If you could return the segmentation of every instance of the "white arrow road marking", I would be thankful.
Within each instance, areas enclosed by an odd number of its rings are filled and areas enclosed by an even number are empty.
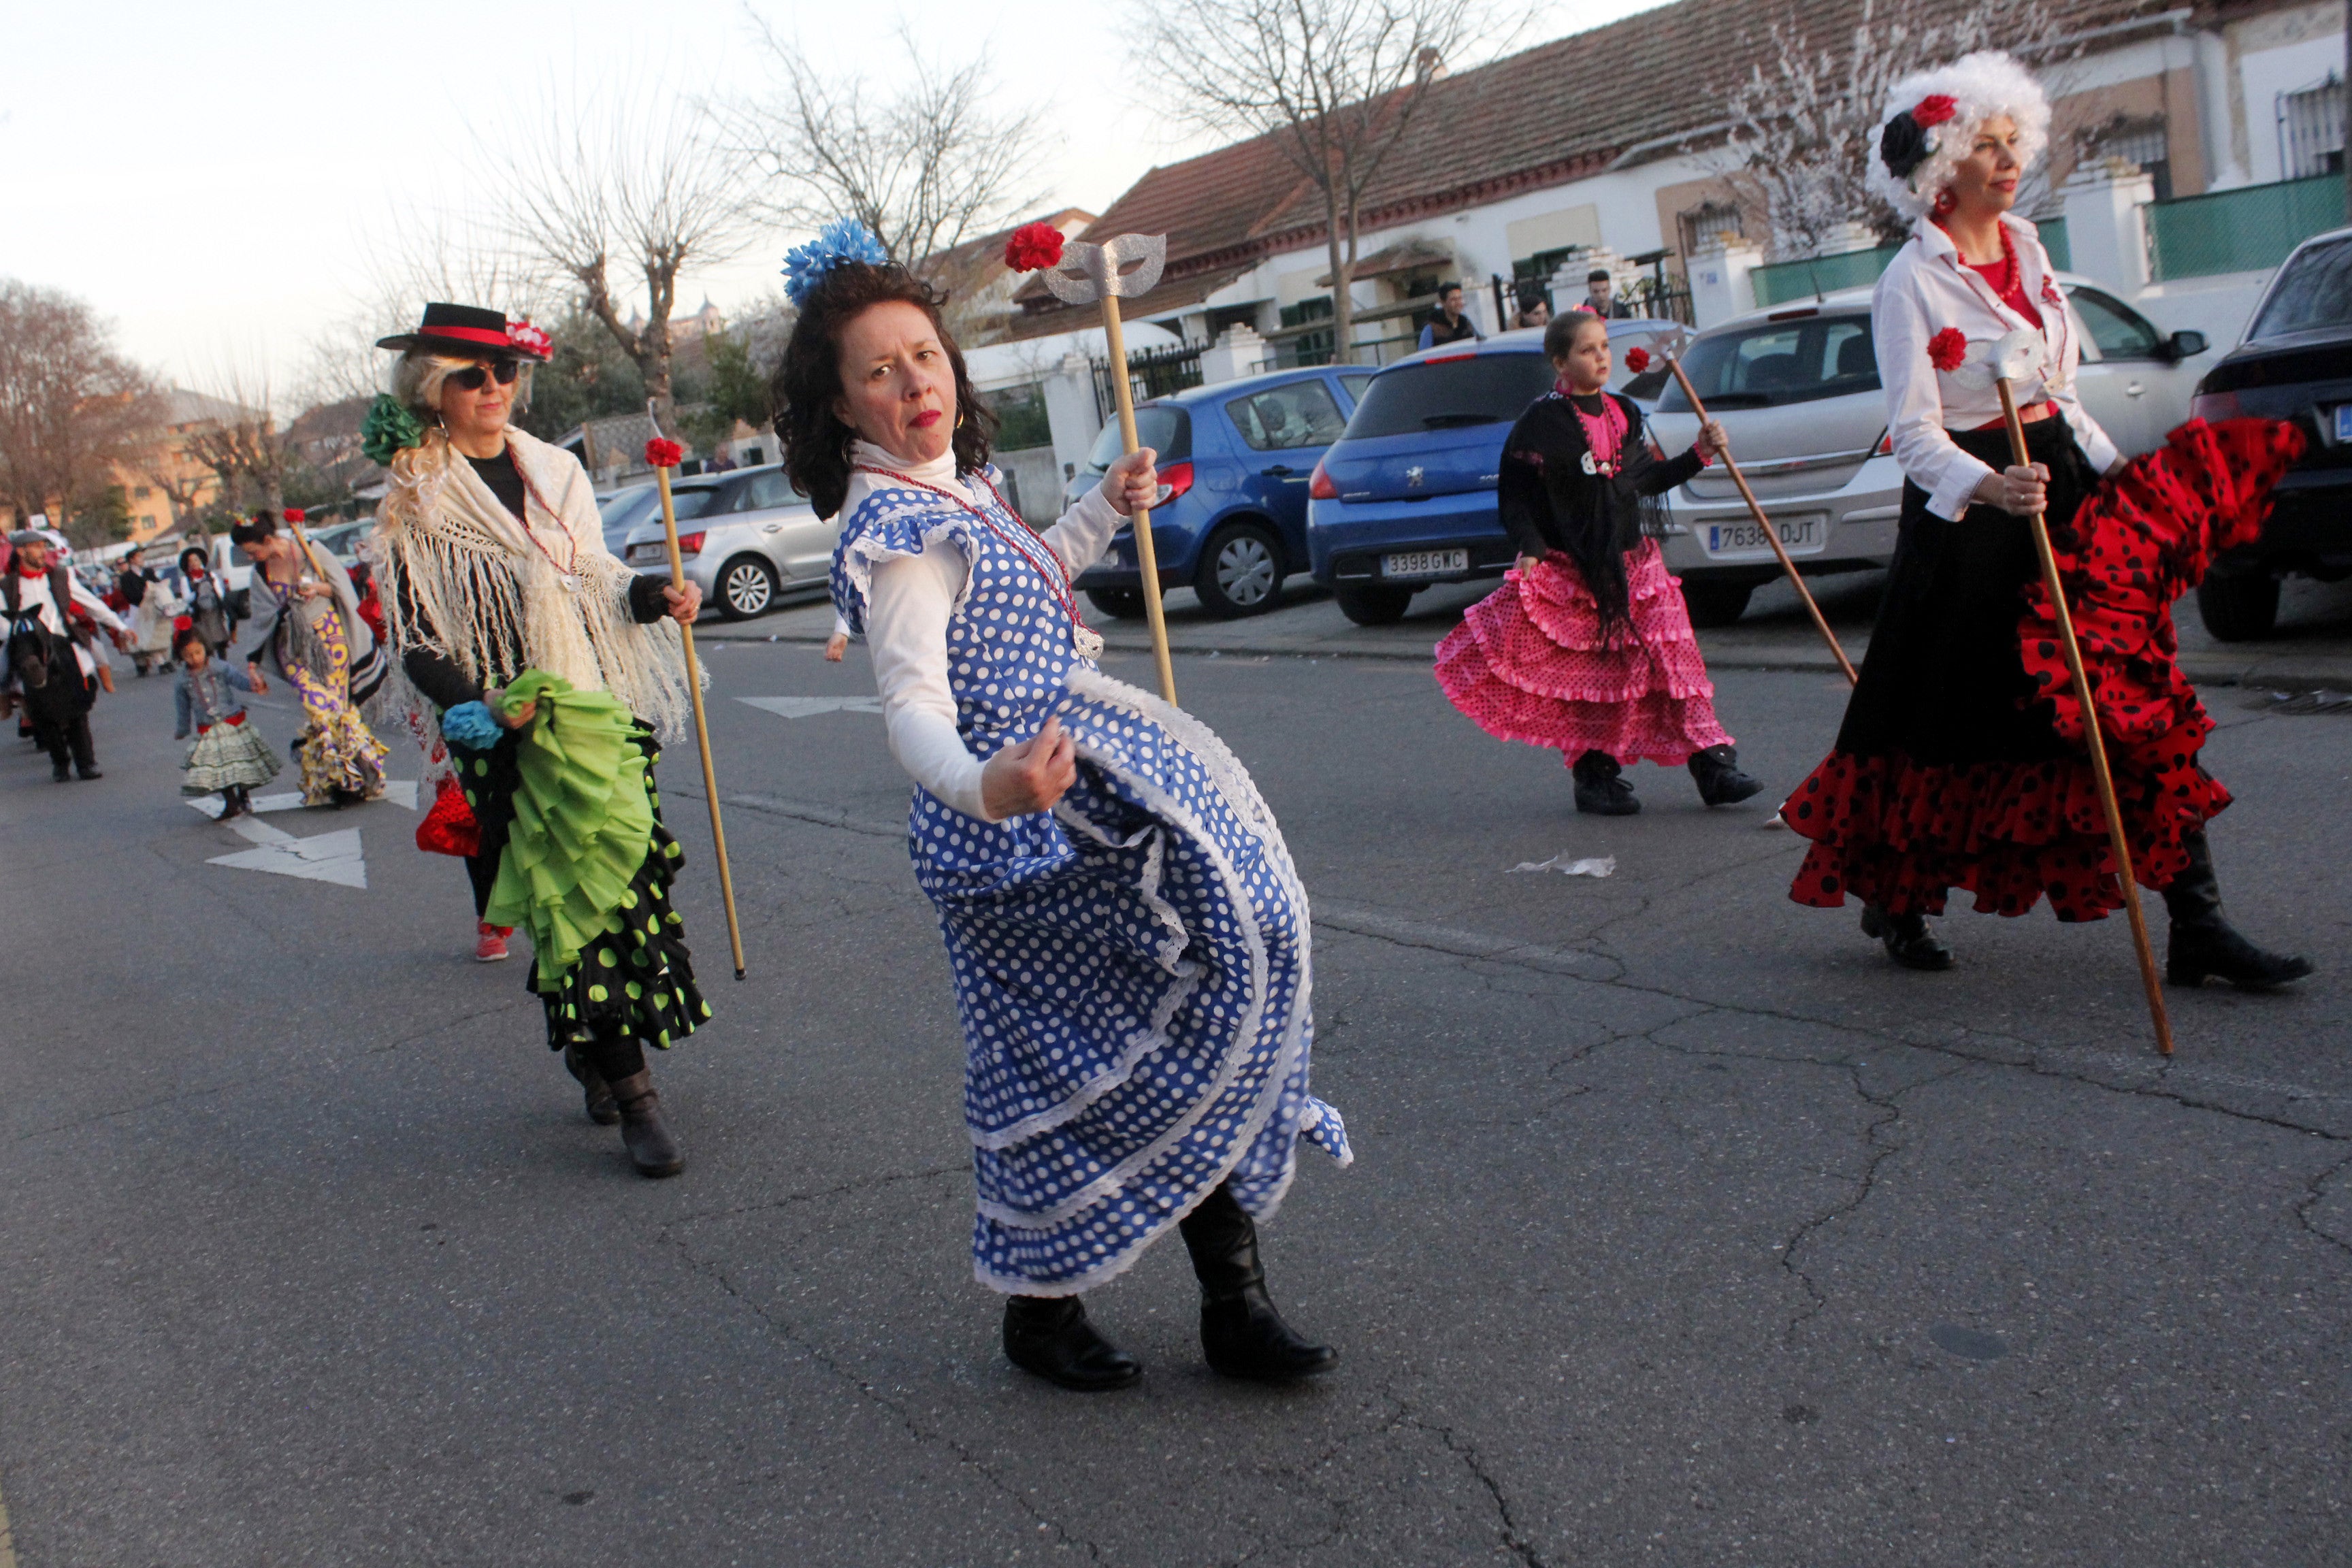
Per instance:
[[[229,824],[233,831],[257,846],[254,848],[208,859],[208,863],[363,889],[367,886],[360,828],[353,827],[300,839],[251,817],[241,817]]]
[[[799,719],[829,712],[842,711],[880,714],[884,710],[879,697],[831,698],[827,697],[741,697],[736,700],[788,719]]]
[[[253,812],[263,813],[299,809],[303,807],[303,798],[298,791],[255,797],[250,802]],[[412,810],[417,809],[417,781],[386,781],[384,799]],[[221,796],[214,795],[188,800],[187,805],[216,821],[226,805]]]

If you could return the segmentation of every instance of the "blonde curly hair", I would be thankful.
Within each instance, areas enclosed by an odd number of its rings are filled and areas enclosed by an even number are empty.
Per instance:
[[[1950,184],[1979,127],[1990,119],[2006,115],[2017,128],[2020,163],[2029,170],[2046,151],[2052,113],[2046,94],[2031,72],[2006,51],[1976,51],[1948,65],[1904,77],[1890,88],[1883,117],[1873,133],[1868,187],[1908,218],[1928,215],[1938,195]],[[1949,117],[1921,124],[1918,111],[1932,100],[1948,100]]]

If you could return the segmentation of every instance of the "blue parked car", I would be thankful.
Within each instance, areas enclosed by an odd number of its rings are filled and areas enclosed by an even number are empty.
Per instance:
[[[1309,563],[1306,534],[1308,479],[1328,444],[1338,437],[1372,372],[1324,367],[1284,371],[1181,392],[1137,408],[1139,441],[1156,450],[1163,499],[1152,513],[1153,541],[1161,588],[1190,584],[1209,614],[1226,618],[1264,613],[1278,605],[1284,577]],[[1076,580],[1097,608],[1113,616],[1134,617],[1145,614],[1131,526],[1121,528],[1106,557]],[[1067,503],[1096,486],[1123,448],[1118,426],[1108,424],[1065,490]]]
[[[1330,447],[1312,477],[1307,538],[1314,580],[1332,588],[1343,613],[1359,625],[1390,624],[1402,617],[1415,591],[1435,584],[1498,577],[1513,563],[1514,549],[1499,521],[1496,494],[1502,447],[1513,423],[1556,379],[1542,352],[1542,331],[1530,329],[1421,352],[1381,370],[1364,391],[1341,438]],[[1612,321],[1612,345],[1619,358],[1609,385],[1647,407],[1669,374],[1661,366],[1632,377],[1622,363],[1626,349],[1683,339],[1688,331],[1671,321]]]

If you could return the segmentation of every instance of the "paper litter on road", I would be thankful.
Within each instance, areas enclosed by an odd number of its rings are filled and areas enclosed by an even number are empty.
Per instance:
[[[1604,857],[1570,859],[1565,851],[1543,862],[1523,862],[1510,868],[1512,873],[1555,871],[1567,876],[1578,876],[1603,879],[1612,876],[1616,864],[1614,857]]]

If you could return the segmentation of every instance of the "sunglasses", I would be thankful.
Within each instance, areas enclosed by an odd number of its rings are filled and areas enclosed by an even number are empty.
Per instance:
[[[479,392],[493,376],[500,386],[512,384],[518,377],[520,366],[517,361],[501,359],[492,365],[475,364],[465,369],[451,372],[446,378],[446,384],[453,385],[468,392]]]

